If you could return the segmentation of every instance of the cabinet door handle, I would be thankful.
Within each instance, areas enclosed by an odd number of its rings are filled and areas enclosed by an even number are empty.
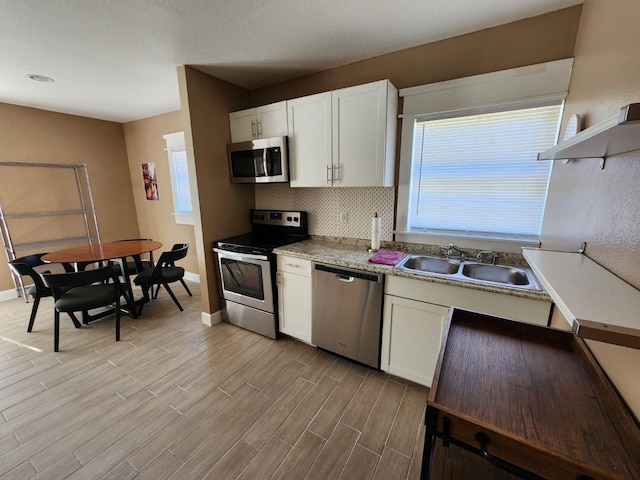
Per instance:
[[[289,263],[285,263],[286,266],[288,266],[296,268],[302,268],[302,266],[300,265]]]
[[[256,125],[257,135],[260,136],[262,135],[262,124],[261,120],[257,120],[256,123]]]
[[[257,131],[256,122],[252,120],[251,122],[252,136],[253,137],[255,138],[257,135]]]
[[[334,182],[337,181],[341,180],[340,175],[340,165],[333,165],[333,172],[332,174]]]
[[[333,179],[333,169],[331,165],[327,165],[327,183],[332,183]]]

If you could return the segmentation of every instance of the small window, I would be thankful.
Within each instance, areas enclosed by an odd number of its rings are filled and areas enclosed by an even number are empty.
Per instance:
[[[193,212],[187,158],[183,131],[170,134],[164,135],[168,157],[171,177],[175,219],[176,223],[193,225]]]
[[[403,100],[402,133],[397,202],[395,240],[436,245],[447,244],[454,240],[463,247],[519,253],[521,246],[538,246],[548,187],[553,162],[537,161],[537,154],[554,145],[572,71],[573,58],[555,61],[401,89],[399,93]]]
[[[552,162],[537,162],[537,153],[555,144],[562,107],[561,103],[554,105],[444,118],[431,116],[415,118],[408,212],[408,230],[413,233],[423,233],[439,235],[455,235],[535,242],[539,239]]]

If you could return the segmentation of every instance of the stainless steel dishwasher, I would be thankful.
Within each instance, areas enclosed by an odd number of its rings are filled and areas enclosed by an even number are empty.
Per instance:
[[[369,366],[379,369],[382,321],[383,275],[379,274],[315,263],[312,274],[312,343],[319,347]]]

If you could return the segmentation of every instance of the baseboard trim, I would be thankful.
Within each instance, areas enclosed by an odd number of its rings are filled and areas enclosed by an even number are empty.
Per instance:
[[[208,326],[212,326],[214,325],[222,322],[222,312],[220,309],[220,311],[210,314],[206,312],[201,312],[202,323]]]
[[[0,291],[0,302],[3,301],[11,300],[18,297],[18,294],[15,288],[10,290]]]
[[[184,279],[190,281],[197,283],[200,283],[200,278],[199,274],[194,273],[190,272],[185,272]]]

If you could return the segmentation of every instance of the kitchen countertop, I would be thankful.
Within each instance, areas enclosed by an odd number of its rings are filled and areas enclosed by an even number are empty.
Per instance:
[[[371,263],[368,259],[374,254],[367,251],[367,246],[363,244],[310,239],[300,242],[283,246],[274,249],[274,253],[305,259],[315,262],[330,264],[347,268],[351,268],[401,277],[491,292],[544,301],[552,301],[545,290],[540,291],[528,290],[497,286],[493,285],[431,275],[427,273],[414,273],[391,266]],[[408,248],[398,248],[394,246],[383,246],[383,248],[402,250],[408,253],[423,253],[433,255],[429,252],[411,252]],[[407,247],[407,243],[402,246]]]

